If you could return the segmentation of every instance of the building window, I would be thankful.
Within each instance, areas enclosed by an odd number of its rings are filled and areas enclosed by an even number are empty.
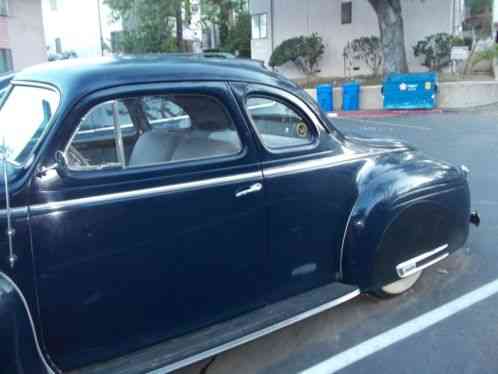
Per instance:
[[[341,3],[341,24],[351,24],[352,22],[352,3],[350,0],[349,2],[345,2]]]
[[[8,14],[8,4],[7,0],[0,0],[0,16],[7,16]]]
[[[55,50],[57,54],[61,54],[63,52],[62,45],[62,41],[60,37],[59,37],[55,39]]]
[[[0,74],[11,72],[13,69],[12,54],[10,49],[0,49]]]
[[[267,38],[268,34],[268,15],[265,13],[261,14],[257,14],[252,16],[252,39],[262,39]]]
[[[58,0],[50,0],[50,7],[51,11],[57,11],[58,9]]]

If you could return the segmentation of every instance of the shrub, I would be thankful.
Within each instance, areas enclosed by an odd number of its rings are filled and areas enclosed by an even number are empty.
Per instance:
[[[424,60],[423,65],[433,70],[438,70],[450,63],[451,49],[454,46],[463,46],[467,44],[464,39],[458,37],[454,37],[446,33],[437,33],[426,37],[426,38],[418,42],[413,48],[414,54],[416,57],[423,56]]]
[[[363,61],[372,72],[373,76],[378,76],[383,63],[383,56],[380,39],[375,36],[370,36],[368,37],[360,37],[349,42],[344,49],[344,57],[350,61],[354,59]]]
[[[312,35],[295,37],[284,41],[273,52],[269,63],[271,67],[278,67],[290,62],[294,63],[301,71],[307,75],[312,75],[318,72],[317,68],[320,61],[323,56],[325,48],[322,38],[318,34],[314,33]]]

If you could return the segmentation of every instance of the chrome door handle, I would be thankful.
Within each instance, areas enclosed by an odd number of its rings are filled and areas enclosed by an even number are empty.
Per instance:
[[[257,183],[255,184],[254,184],[248,188],[237,192],[235,196],[238,198],[254,193],[260,192],[263,188],[263,187],[262,183]]]

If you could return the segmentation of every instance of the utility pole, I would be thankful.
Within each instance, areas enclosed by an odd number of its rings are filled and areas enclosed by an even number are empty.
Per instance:
[[[103,29],[101,13],[101,5],[100,0],[97,0],[98,19],[99,27],[100,43],[101,51],[101,55],[104,56],[105,52],[104,44]]]

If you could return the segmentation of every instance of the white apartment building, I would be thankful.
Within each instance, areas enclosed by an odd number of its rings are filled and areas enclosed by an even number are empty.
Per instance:
[[[320,67],[322,76],[343,76],[345,71],[343,52],[348,41],[364,36],[379,35],[378,18],[367,0],[250,0],[250,10],[252,17],[252,58],[268,61],[274,49],[283,41],[292,37],[317,33],[323,38],[326,47],[325,54]],[[429,35],[442,32],[459,35],[464,15],[464,0],[401,0],[404,20],[406,49],[410,70],[420,71],[425,69],[414,55],[412,47],[420,40]],[[291,66],[285,66],[282,71],[292,78],[301,77],[301,73]],[[368,74],[364,67],[359,67],[355,74]]]

